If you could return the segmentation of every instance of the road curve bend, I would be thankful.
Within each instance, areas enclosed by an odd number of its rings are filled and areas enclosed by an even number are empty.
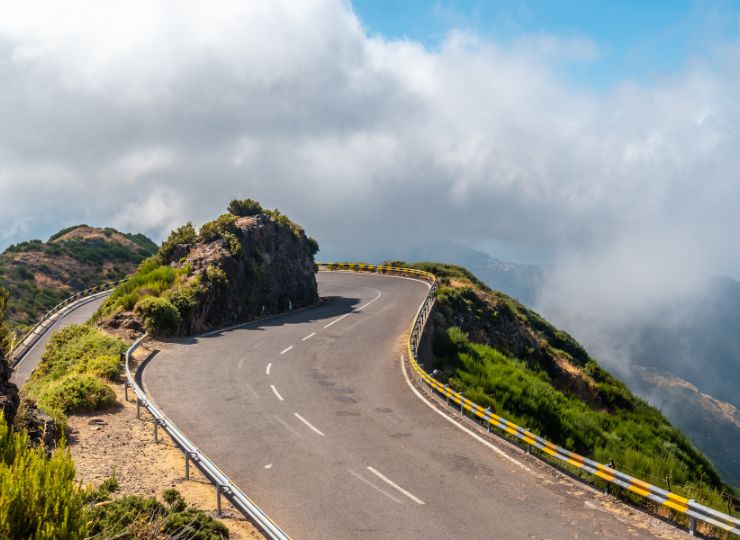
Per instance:
[[[440,416],[411,390],[402,371],[403,337],[428,290],[428,284],[416,280],[381,275],[323,272],[317,275],[321,296],[329,299],[315,307],[266,321],[195,338],[152,343],[158,351],[142,372],[145,389],[172,421],[292,537],[301,539],[358,538],[520,539],[525,538],[653,538],[646,530],[629,526],[627,520],[602,510],[585,496],[573,496],[580,488],[567,482],[543,480],[516,460],[494,451]]]
[[[61,317],[51,325],[25,355],[15,367],[10,381],[19,387],[25,383],[39,363],[49,340],[53,333],[67,326],[74,324],[81,324],[87,322],[95,313],[108,297],[110,293],[99,295],[81,302],[75,307]]]

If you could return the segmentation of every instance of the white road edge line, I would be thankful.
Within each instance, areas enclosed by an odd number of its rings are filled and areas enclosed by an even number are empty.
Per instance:
[[[323,327],[326,329],[353,313],[358,312],[367,307],[376,301],[382,296],[382,292],[376,289],[372,289],[377,292],[377,296],[373,299],[364,305],[354,309],[348,313],[338,318]]]
[[[397,503],[402,504],[401,500],[388,493],[360,475],[354,471],[348,469],[348,472],[353,476],[367,485],[373,489]]]
[[[273,392],[280,401],[284,401],[284,399],[280,394],[274,385],[270,385],[271,388]]]
[[[272,364],[272,363],[268,363],[266,367],[266,375],[270,376],[270,372]]]
[[[396,484],[388,478],[378,471],[372,467],[368,466],[367,469],[374,474],[379,478],[413,501],[420,505],[424,505],[426,503],[408,491]]]
[[[415,394],[421,400],[435,412],[454,425],[503,457],[526,471],[531,472],[531,469],[516,459],[510,456],[500,449],[471,430],[455,421],[437,408],[413,386],[409,377],[405,364],[403,354],[401,360],[402,371],[406,382],[411,389]]]
[[[318,429],[296,412],[293,414],[308,427],[316,433],[321,436],[325,436],[325,434]]]
[[[286,353],[292,349],[293,349],[293,344],[285,349],[280,353],[282,355]]]
[[[302,337],[302,341],[305,341],[316,335],[316,333],[314,332],[303,338]]]

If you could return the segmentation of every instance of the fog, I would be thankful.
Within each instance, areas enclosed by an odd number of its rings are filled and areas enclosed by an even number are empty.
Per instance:
[[[737,43],[719,44],[710,57],[691,59],[683,68],[648,81],[623,81],[597,91],[568,77],[570,67],[601,62],[600,44],[587,36],[525,35],[503,44],[465,31],[452,31],[438,48],[429,49],[416,42],[370,36],[346,1],[219,2],[218,9],[198,3],[135,1],[118,4],[73,0],[68,2],[0,2],[0,249],[15,241],[46,236],[65,226],[83,222],[145,233],[160,241],[172,227],[190,220],[199,224],[222,211],[232,197],[252,197],[291,216],[322,244],[321,259],[370,259],[435,242],[500,246],[502,253],[527,253],[552,269],[538,302],[542,310],[597,348],[594,354],[619,352],[609,342],[608,329],[635,322],[668,300],[695,295],[710,275],[739,273],[740,191],[740,48]]]

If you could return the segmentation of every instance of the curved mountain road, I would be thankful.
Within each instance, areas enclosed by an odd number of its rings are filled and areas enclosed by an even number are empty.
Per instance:
[[[89,320],[108,297],[107,294],[95,298],[80,304],[57,321],[47,330],[24,356],[16,366],[11,377],[11,382],[20,387],[28,378],[40,361],[46,346],[52,334],[56,331],[73,324],[80,324]]]
[[[142,372],[145,388],[163,411],[238,485],[294,538],[463,538],[467,539],[576,538],[653,538],[652,534],[588,501],[594,497],[568,482],[544,481],[511,458],[493,450],[441,417],[411,390],[402,371],[403,337],[429,285],[414,280],[378,275],[323,272],[318,274],[320,293],[329,300],[312,308],[266,321],[195,338],[152,344],[158,351]]]

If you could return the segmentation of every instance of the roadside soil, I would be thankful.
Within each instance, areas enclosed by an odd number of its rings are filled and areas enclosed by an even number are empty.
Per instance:
[[[111,385],[120,404],[108,411],[85,415],[69,416],[70,435],[68,445],[75,463],[78,480],[84,485],[96,485],[115,474],[120,487],[115,496],[135,495],[159,497],[164,489],[176,488],[188,503],[216,518],[216,490],[194,465],[190,467],[190,481],[184,480],[184,459],[182,454],[163,431],[159,431],[159,442],[155,444],[153,434],[153,424],[146,410],[142,408],[141,420],[137,420],[135,401],[125,402],[123,385]],[[222,498],[222,515],[219,519],[228,527],[232,539],[242,540],[263,539],[264,535],[226,500]]]

